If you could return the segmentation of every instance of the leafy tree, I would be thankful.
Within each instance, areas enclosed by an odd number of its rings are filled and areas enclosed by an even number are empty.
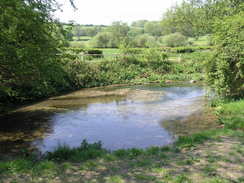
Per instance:
[[[216,19],[221,19],[227,16],[231,16],[243,10],[242,4],[243,0],[185,0],[180,4],[173,7],[166,12],[163,17],[162,22],[164,34],[168,34],[172,33],[179,32],[186,36],[193,37],[197,37],[206,34],[213,33],[213,25]]]
[[[130,29],[128,33],[128,36],[133,38],[134,37],[140,35],[144,33],[144,28],[138,27],[130,27]]]
[[[136,27],[144,28],[145,24],[149,21],[147,20],[140,20],[132,22],[131,26]]]
[[[213,56],[207,63],[207,72],[208,80],[211,85],[220,95],[233,97],[236,96],[244,96],[244,90],[243,92],[244,82],[244,49],[243,51],[244,45],[244,11],[236,15],[227,17],[223,20],[217,22],[214,26],[214,41],[217,47]]]
[[[190,2],[186,2],[184,1],[183,3],[174,7],[173,7],[166,12],[163,17],[162,22],[163,30],[163,34],[168,34],[178,32],[186,36],[191,37],[199,36],[207,33],[206,26],[207,28],[205,13],[201,7],[200,5],[196,5],[196,3]]]
[[[113,43],[113,38],[111,33],[109,32],[101,32],[97,34],[91,41],[91,43],[92,47],[101,48],[105,48],[114,47],[116,46],[114,42]]]
[[[117,48],[118,47],[126,41],[127,41],[128,33],[130,29],[128,25],[126,23],[120,22],[113,22],[111,27],[109,28],[109,32],[110,32],[112,36],[112,40],[113,44],[115,44]]]
[[[9,0],[7,1],[0,1],[0,62],[0,100],[24,100],[37,97],[43,97],[62,89],[68,85],[65,79],[65,75],[60,64],[57,60],[59,51],[58,48],[63,44],[62,39],[61,30],[57,24],[52,19],[49,12],[53,11],[52,7],[53,1],[49,0],[42,1],[38,0]]]
[[[161,26],[160,22],[155,21],[152,21],[145,23],[144,28],[145,33],[147,33],[153,36],[161,36],[162,34],[162,24]]]

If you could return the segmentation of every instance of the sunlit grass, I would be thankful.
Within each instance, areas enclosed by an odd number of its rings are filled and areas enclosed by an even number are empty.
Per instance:
[[[226,103],[222,105],[217,108],[217,112],[219,116],[220,120],[220,122],[226,126],[226,127],[234,129],[239,129],[244,130],[244,100],[241,100],[233,102],[227,103]]]

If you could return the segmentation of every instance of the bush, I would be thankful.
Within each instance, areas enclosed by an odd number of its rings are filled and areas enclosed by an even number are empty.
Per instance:
[[[189,47],[181,47],[177,49],[175,49],[176,54],[177,53],[191,53],[195,51],[193,48]]]
[[[133,41],[133,46],[141,48],[148,48],[157,46],[157,42],[154,37],[147,34],[143,34],[136,36]]]
[[[95,58],[103,58],[104,57],[103,52],[102,50],[98,50],[92,49],[93,50],[88,50],[84,53],[87,54],[85,58],[85,59],[90,60],[94,59]]]
[[[172,47],[183,46],[187,45],[187,37],[186,37],[183,35],[179,33],[172,33],[174,34],[170,34],[163,37],[161,41],[162,41],[162,43],[166,46]]]
[[[222,96],[229,97],[237,97],[244,96],[243,86],[244,80],[244,29],[243,30],[244,24],[243,18],[244,16],[244,12],[238,14],[224,19],[220,21],[215,24],[215,31],[213,39],[215,44],[216,44],[216,48],[213,56],[209,60],[207,64],[207,77],[208,81],[218,94]]]
[[[143,52],[145,53],[141,55],[141,61],[145,63],[145,64],[158,72],[162,73],[167,72],[169,72],[171,68],[171,64],[168,60],[168,56],[163,52],[157,49],[147,49]]]
[[[163,45],[171,47],[182,46],[188,45],[187,44],[187,37],[186,37],[180,33],[175,33],[167,35],[163,37],[162,36],[161,42],[162,40]]]
[[[69,160],[74,161],[84,161],[90,159],[94,159],[103,155],[107,152],[106,150],[102,148],[102,146],[101,142],[96,142],[92,144],[90,144],[85,140],[83,140],[80,146],[76,148],[70,148],[69,146],[65,146],[65,145],[59,147],[53,152],[49,152],[46,154],[46,158],[49,160],[61,161],[65,161]]]
[[[197,52],[209,50],[213,49],[213,47],[211,46],[186,46],[182,47],[164,47],[159,49],[162,51],[174,53],[188,53]]]

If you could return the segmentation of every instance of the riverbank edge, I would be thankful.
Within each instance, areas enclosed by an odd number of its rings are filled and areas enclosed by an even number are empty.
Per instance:
[[[93,89],[103,89],[116,87],[120,87],[146,85],[151,85],[155,84],[162,86],[162,87],[174,85],[195,85],[202,86],[206,84],[202,81],[195,81],[194,79],[194,83],[191,83],[191,81],[181,80],[166,80],[164,81],[159,81],[141,82],[132,82],[128,83],[114,84],[102,86],[92,87],[86,88],[82,88],[78,90],[72,90],[63,92],[56,95],[54,95],[39,99],[33,101],[29,101],[22,103],[12,104],[8,104],[6,103],[4,107],[4,110],[0,110],[0,117],[2,116],[9,115],[18,111],[18,109],[22,108],[42,102],[49,99],[58,97],[82,90]]]
[[[133,148],[134,149],[123,149],[111,152],[107,151],[101,147],[100,143],[91,144],[83,143],[80,148],[72,149],[65,147],[38,159],[37,156],[23,152],[22,156],[14,157],[10,157],[0,160],[0,172],[3,182],[8,178],[14,179],[20,175],[23,177],[28,176],[38,180],[41,174],[43,178],[42,180],[48,175],[48,182],[53,182],[53,176],[59,177],[61,175],[58,169],[69,164],[63,171],[73,171],[69,166],[76,166],[90,169],[94,169],[101,161],[105,161],[107,167],[111,162],[124,161],[128,164],[127,168],[131,166],[130,164],[140,159],[145,163],[148,159],[156,158],[163,162],[169,156],[180,156],[185,153],[191,152],[195,149],[201,149],[203,144],[208,143],[219,143],[220,140],[225,141],[225,139],[239,139],[239,141],[243,146],[244,140],[244,134],[243,130],[233,128],[229,125],[227,126],[223,124],[218,128],[205,131],[191,135],[180,137],[173,145],[162,147],[155,147],[147,148],[146,150]],[[244,104],[244,100],[227,103],[225,108],[221,103],[215,106],[212,111],[218,116],[218,120],[220,124],[224,121],[224,116],[233,117],[233,122],[235,117],[235,112],[231,114],[231,110],[234,110],[233,105],[239,105],[240,110]],[[139,163],[138,168],[144,170],[144,165]],[[243,147],[237,150],[244,155]],[[212,182],[228,182],[228,178],[224,181],[220,180],[221,181],[209,181]],[[227,154],[228,158],[233,158],[233,154]],[[87,158],[78,158],[79,154],[85,156]],[[240,160],[239,162],[240,167],[244,168]],[[184,179],[188,180],[187,176],[183,175]],[[182,166],[179,166],[174,169],[177,170]],[[111,182],[121,182],[120,179],[116,181]],[[138,182],[148,182],[144,180]],[[180,182],[178,181],[168,181],[171,182]],[[174,161],[174,158],[169,160]],[[243,181],[243,179],[238,179],[238,180]],[[198,158],[194,156],[193,159]],[[113,170],[108,171],[111,173]],[[191,180],[186,182],[192,182]]]

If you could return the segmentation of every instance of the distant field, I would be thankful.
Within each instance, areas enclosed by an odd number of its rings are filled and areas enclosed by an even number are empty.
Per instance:
[[[194,53],[183,53],[185,54],[179,53],[170,53],[168,54],[169,58],[170,61],[175,62],[180,62],[186,60],[198,60],[200,55],[202,56],[202,54],[198,51]],[[88,40],[92,38],[93,37],[86,36],[85,36],[78,37],[74,37],[74,41],[70,41],[70,46],[73,47],[89,48],[88,41]],[[99,48],[99,50],[102,50],[105,59],[111,59],[116,57],[116,55],[121,54],[120,49],[116,48]],[[209,36],[202,36],[197,39],[195,38],[189,38],[189,42],[190,41],[194,44],[191,46],[195,47],[200,46],[208,46],[209,44]],[[93,61],[101,61],[101,58],[95,59],[91,60]]]
[[[193,42],[193,45],[196,46],[205,46],[209,45],[210,40],[209,36],[202,36],[197,39],[193,38],[189,38],[189,41]]]
[[[119,54],[120,52],[121,51],[117,48],[105,48],[100,50],[104,51],[103,52],[104,56],[110,56],[108,55]]]
[[[69,41],[70,46],[73,47],[81,47],[82,48],[86,46],[87,41]]]
[[[79,36],[81,37],[74,36],[73,39],[75,41],[87,41],[91,39],[93,38],[89,36]]]
[[[86,36],[79,36],[81,37],[74,36],[73,39],[74,40],[69,42],[71,47],[87,47],[88,45],[88,41],[92,39],[92,37]]]

